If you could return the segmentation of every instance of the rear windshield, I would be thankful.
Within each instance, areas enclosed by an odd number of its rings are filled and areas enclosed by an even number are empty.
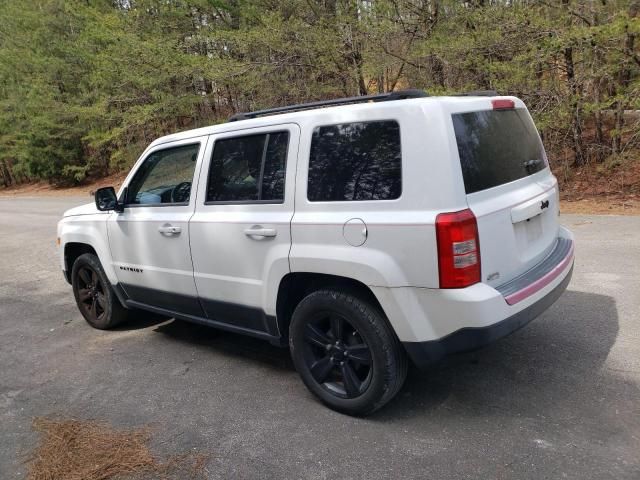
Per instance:
[[[490,188],[522,178],[544,169],[546,165],[544,150],[537,131],[525,109],[514,109],[512,110],[491,110],[456,114],[452,115],[456,138],[462,169],[466,193],[469,194]]]

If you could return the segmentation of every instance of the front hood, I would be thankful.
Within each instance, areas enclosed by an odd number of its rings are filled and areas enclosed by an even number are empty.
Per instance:
[[[63,217],[77,216],[82,215],[87,215],[107,213],[109,212],[100,212],[96,207],[94,202],[72,208],[64,212]]]

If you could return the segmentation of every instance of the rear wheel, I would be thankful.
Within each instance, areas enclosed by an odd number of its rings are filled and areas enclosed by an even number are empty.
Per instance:
[[[367,415],[380,408],[394,397],[405,381],[407,370],[407,357],[380,310],[356,296],[331,290],[320,290],[312,293],[303,299],[294,311],[290,328],[290,347],[293,361],[306,386],[323,402],[333,409],[352,415]]]
[[[87,253],[78,257],[72,266],[72,286],[77,305],[85,320],[93,327],[99,329],[108,329],[113,328],[127,319],[129,311],[123,307],[114,292],[109,281],[104,272],[97,256],[93,254]]]

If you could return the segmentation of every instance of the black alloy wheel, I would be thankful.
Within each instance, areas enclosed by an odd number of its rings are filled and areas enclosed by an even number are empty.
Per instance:
[[[316,318],[307,322],[304,332],[305,346],[304,357],[313,378],[329,392],[342,398],[354,398],[360,396],[367,387],[371,378],[372,368],[372,361],[370,349],[360,334],[346,318],[334,312],[326,311],[317,313]]]
[[[307,388],[330,408],[351,415],[367,415],[380,408],[392,399],[400,389],[406,377],[408,364],[406,354],[380,307],[364,294],[326,289],[311,292],[299,302],[293,313],[289,329],[289,343],[293,362]]]
[[[80,309],[84,315],[92,320],[90,323],[100,323],[104,318],[107,308],[105,292],[105,288],[100,278],[93,268],[88,265],[84,265],[77,270],[78,297]]]
[[[122,305],[116,296],[97,256],[91,253],[87,253],[79,256],[73,263],[71,277],[74,294],[78,308],[85,319],[92,327],[99,329],[110,329],[127,320],[131,312]]]

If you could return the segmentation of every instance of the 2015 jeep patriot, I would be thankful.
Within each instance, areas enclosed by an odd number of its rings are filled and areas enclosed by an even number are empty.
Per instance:
[[[409,359],[422,367],[449,353],[476,348],[514,331],[540,314],[560,296],[570,280],[573,266],[573,235],[558,224],[558,186],[550,171],[540,137],[523,102],[514,97],[487,95],[428,97],[421,91],[404,92],[305,104],[238,115],[227,123],[155,139],[140,157],[117,195],[113,188],[99,189],[94,203],[67,211],[58,226],[62,268],[73,289],[78,306],[88,323],[100,330],[115,326],[137,311],[142,310],[258,337],[289,348],[296,367],[307,387],[329,407],[351,414],[369,414],[393,398],[404,382]]]

